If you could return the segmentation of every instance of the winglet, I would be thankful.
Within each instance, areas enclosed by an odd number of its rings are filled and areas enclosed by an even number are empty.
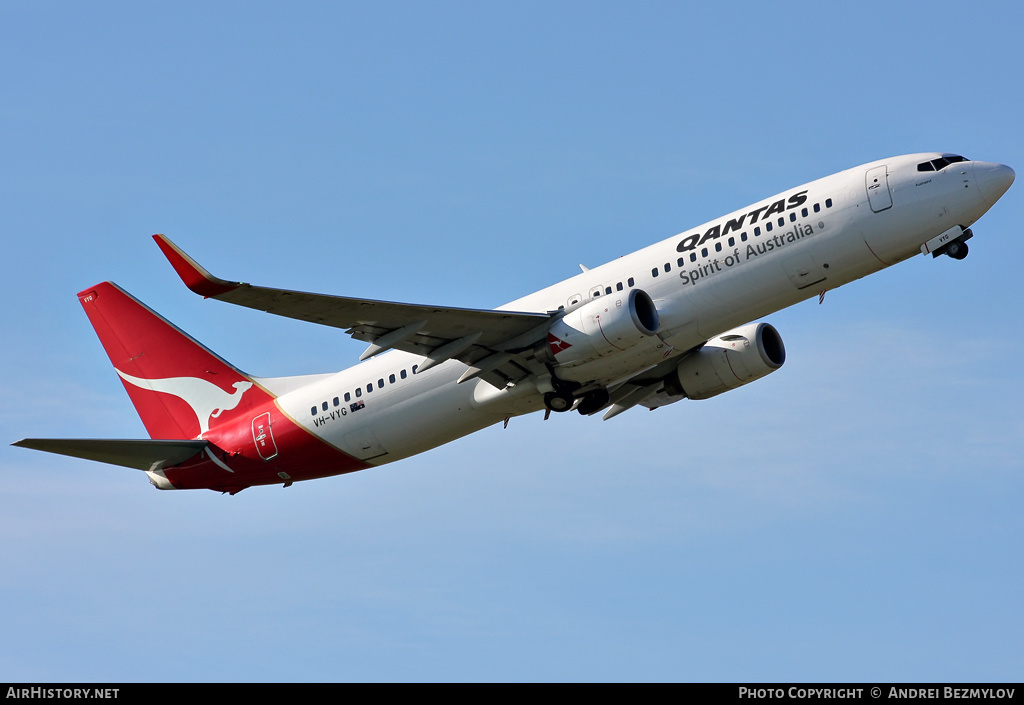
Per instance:
[[[176,272],[188,288],[195,293],[205,297],[216,297],[236,289],[240,284],[236,282],[229,282],[213,276],[162,234],[154,234],[154,239]]]

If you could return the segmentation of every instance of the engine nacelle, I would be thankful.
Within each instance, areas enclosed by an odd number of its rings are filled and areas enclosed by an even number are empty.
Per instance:
[[[762,322],[749,324],[735,329],[709,340],[704,346],[681,361],[676,370],[666,381],[665,390],[668,396],[685,396],[693,400],[709,398],[756,380],[780,368],[785,361],[785,349],[781,338],[775,328],[769,324]]]
[[[632,289],[627,292],[616,292],[599,297],[567,314],[552,325],[546,340],[538,351],[542,356],[562,367],[578,365],[626,350],[657,333],[659,324],[658,314],[653,301],[647,293],[639,289]]]

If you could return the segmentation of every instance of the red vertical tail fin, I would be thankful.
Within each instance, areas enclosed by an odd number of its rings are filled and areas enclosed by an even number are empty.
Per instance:
[[[123,383],[151,438],[158,439],[189,439],[201,436],[214,427],[266,402],[271,397],[247,376],[111,282],[104,282],[79,293],[79,299],[106,352]]]

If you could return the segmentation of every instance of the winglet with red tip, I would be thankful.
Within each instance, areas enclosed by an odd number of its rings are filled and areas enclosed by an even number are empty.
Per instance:
[[[154,234],[154,239],[179,276],[188,288],[195,293],[207,297],[216,297],[234,290],[241,284],[234,282],[229,282],[213,276],[162,234]]]

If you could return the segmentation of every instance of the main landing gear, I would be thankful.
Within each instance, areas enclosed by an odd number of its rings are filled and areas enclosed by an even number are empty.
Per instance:
[[[553,374],[540,381],[543,385],[540,391],[546,390],[543,395],[543,402],[546,410],[545,419],[549,416],[551,412],[562,413],[569,411],[574,408],[584,415],[592,414],[606,406],[609,400],[609,395],[606,389],[600,388],[580,393],[580,384],[559,380]]]
[[[607,389],[601,388],[586,393],[582,396],[576,409],[581,415],[588,416],[597,412],[604,408],[609,402],[610,398]]]
[[[546,409],[545,418],[549,416],[551,412],[563,413],[572,409],[576,402],[574,391],[579,388],[579,384],[561,380],[554,376],[553,371],[537,379],[538,391],[543,392],[543,402]]]
[[[580,397],[578,403],[573,394],[565,390],[548,392],[543,397],[546,410],[560,413],[571,410],[574,406],[581,415],[589,415],[595,413],[605,407],[609,401],[609,395],[606,389],[598,389],[587,392]]]
[[[556,391],[545,393],[543,399],[545,407],[549,410],[559,413],[569,411],[575,402],[574,398],[571,393]]]

